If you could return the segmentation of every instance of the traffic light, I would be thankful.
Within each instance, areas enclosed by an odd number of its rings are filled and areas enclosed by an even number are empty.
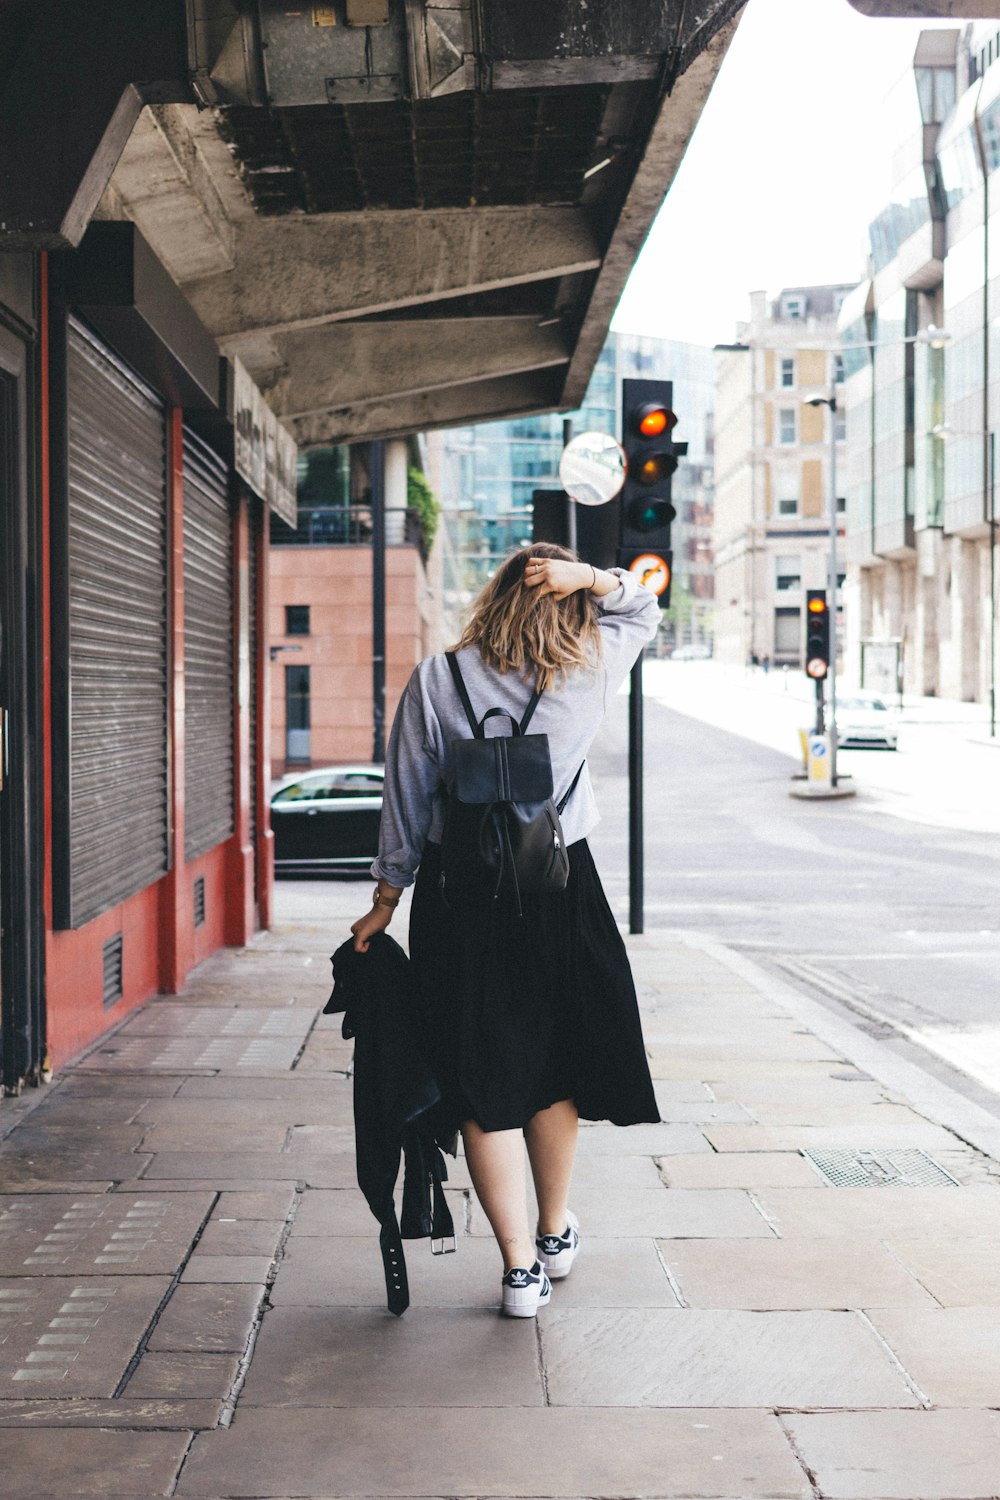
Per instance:
[[[661,607],[669,607],[672,566],[671,524],[677,513],[671,497],[672,478],[680,459],[687,451],[687,442],[674,442],[672,435],[678,419],[672,408],[672,381],[625,379],[622,392],[622,441],[627,461],[627,473],[621,498],[620,565],[633,571],[658,594]]]
[[[805,669],[808,676],[818,681],[827,677],[830,658],[830,620],[826,590],[811,589],[806,592],[806,640]]]
[[[598,506],[576,505],[576,551],[581,560],[599,569],[608,569],[615,566],[617,558],[619,523],[619,506],[615,500]],[[534,490],[532,500],[532,540],[553,542],[566,547],[570,546],[569,498],[563,490]]]

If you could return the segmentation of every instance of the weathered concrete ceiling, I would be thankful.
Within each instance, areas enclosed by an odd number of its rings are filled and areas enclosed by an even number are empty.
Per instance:
[[[424,98],[400,86],[391,98],[326,83],[330,102],[254,104],[256,93],[274,74],[274,53],[261,52],[259,77],[220,94],[212,109],[183,101],[173,58],[157,99],[131,83],[120,142],[109,124],[102,136],[102,162],[115,150],[114,175],[106,171],[97,217],[133,220],[224,351],[238,354],[302,443],[348,441],[579,403],[625,282],[693,132],[745,0],[513,0],[483,0],[475,13],[479,50],[452,91]],[[67,212],[55,197],[44,215],[9,221],[10,243],[65,243],[83,230],[94,188],[94,170]],[[187,82],[202,97],[233,74],[231,37],[212,79],[204,68]],[[247,26],[250,8],[201,0],[200,12],[225,25]],[[292,93],[318,85],[314,54],[307,51],[307,69],[289,75]],[[121,83],[109,51],[102,99]],[[302,15],[265,3],[278,27]],[[79,17],[64,0],[41,0],[65,16]],[[171,0],[149,0],[166,26]],[[124,0],[102,0],[101,15],[121,9]],[[422,7],[406,0],[408,18]]]

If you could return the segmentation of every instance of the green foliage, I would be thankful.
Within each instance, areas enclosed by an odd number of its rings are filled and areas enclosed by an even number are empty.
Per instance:
[[[438,528],[440,516],[440,504],[425,476],[421,470],[411,466],[407,472],[407,506],[417,514],[426,547],[429,551],[432,546]]]

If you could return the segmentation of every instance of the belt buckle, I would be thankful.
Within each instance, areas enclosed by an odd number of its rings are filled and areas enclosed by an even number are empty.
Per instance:
[[[447,1236],[443,1236],[436,1238],[432,1237],[431,1242],[431,1253],[436,1256],[455,1253],[457,1249],[456,1236],[454,1234]]]

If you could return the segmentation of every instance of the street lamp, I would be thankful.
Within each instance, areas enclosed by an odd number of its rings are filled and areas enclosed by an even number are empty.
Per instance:
[[[988,441],[988,501],[987,520],[989,532],[990,566],[989,574],[990,578],[989,598],[990,604],[990,679],[988,696],[989,704],[989,734],[991,738],[996,738],[996,664],[997,642],[996,620],[997,614],[996,537],[995,433],[993,429],[986,431],[958,431],[945,424],[937,424],[931,430],[931,436],[943,441],[955,436],[963,436],[979,438],[986,437]]]

